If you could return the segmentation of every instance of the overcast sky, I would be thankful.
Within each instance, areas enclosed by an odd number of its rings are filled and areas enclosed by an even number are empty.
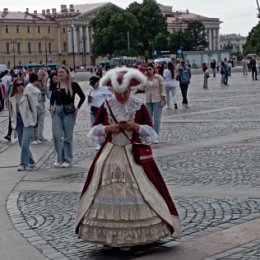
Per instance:
[[[257,14],[257,7],[256,0],[158,0],[158,3],[173,6],[173,10],[181,10],[185,11],[187,8],[190,12],[214,18],[218,18],[222,21],[220,33],[222,34],[233,33],[239,33],[244,36],[247,36],[251,29],[258,23]],[[129,0],[113,0],[109,1],[103,0],[65,0],[61,1],[45,0],[46,1],[38,0],[0,0],[0,5],[3,8],[7,8],[11,11],[25,11],[26,7],[31,11],[36,10],[40,13],[42,9],[58,8],[56,10],[60,10],[60,4],[79,4],[92,3],[111,2],[125,9],[133,1]],[[142,1],[138,0],[137,2],[141,3]]]

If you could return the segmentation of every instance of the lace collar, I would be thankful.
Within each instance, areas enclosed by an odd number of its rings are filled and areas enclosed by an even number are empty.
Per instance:
[[[129,119],[134,119],[136,111],[140,110],[141,107],[143,103],[141,99],[131,96],[130,96],[127,102],[123,104],[117,101],[115,97],[111,98],[108,102],[113,113],[116,117],[119,115],[127,117]],[[111,116],[108,108],[106,102],[104,105],[105,109],[106,108],[109,119],[110,122],[111,120]]]

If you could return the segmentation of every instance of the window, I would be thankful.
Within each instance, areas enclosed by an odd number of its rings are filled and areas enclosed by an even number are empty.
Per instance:
[[[63,34],[64,33],[66,33],[66,28],[64,26],[62,29]]]
[[[51,47],[52,49],[51,42],[48,43],[48,49],[50,54],[52,52]]]
[[[6,52],[9,53],[10,53],[10,43],[8,41],[6,44]]]
[[[9,28],[7,24],[5,27],[5,33],[9,33]]]
[[[52,27],[48,26],[48,33],[51,33],[51,28]]]
[[[31,54],[32,53],[31,48],[31,42],[28,42],[28,53]]]
[[[20,26],[18,24],[16,27],[16,33],[20,33]]]
[[[40,26],[36,27],[38,28],[38,33],[41,33],[41,27]]]
[[[42,53],[42,46],[41,42],[38,42],[38,49],[39,53]]]
[[[30,33],[31,33],[31,26],[27,26],[27,32]]]
[[[67,43],[65,42],[63,42],[63,51],[66,52],[67,50]]]
[[[21,53],[20,42],[17,42],[17,53],[20,54]]]

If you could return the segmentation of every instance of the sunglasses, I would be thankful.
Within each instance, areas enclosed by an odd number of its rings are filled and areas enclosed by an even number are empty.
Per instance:
[[[22,86],[24,86],[24,83],[17,83],[16,85],[17,87]]]

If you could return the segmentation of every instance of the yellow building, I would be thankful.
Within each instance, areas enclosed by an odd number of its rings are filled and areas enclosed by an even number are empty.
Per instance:
[[[13,12],[5,8],[0,13],[0,63],[5,64],[10,68],[16,65],[31,63],[39,63],[43,64],[50,63],[63,63],[75,68],[85,65],[90,65],[94,62],[91,53],[91,47],[93,40],[93,30],[90,25],[90,21],[94,18],[99,11],[116,5],[109,2],[101,3],[74,5],[72,4],[68,6],[62,4],[59,12],[55,8],[44,10],[40,13],[36,11],[31,12],[27,7],[25,11]],[[181,29],[185,29],[189,21],[194,20],[200,20],[205,26],[208,37],[209,45],[208,49],[211,50],[219,49],[219,30],[220,22],[218,18],[209,18],[193,14],[188,12],[172,12],[172,6],[167,6],[159,5],[163,14],[166,16],[167,21],[168,31],[171,32]]]
[[[71,5],[67,8],[67,5],[61,5],[60,13],[55,9],[42,10],[42,14],[35,11],[31,12],[27,7],[25,12],[13,12],[5,8],[0,13],[0,64],[6,64],[10,69],[16,65],[31,63],[39,63],[43,64],[50,63],[63,63],[76,68],[84,64],[91,65],[91,53],[92,35],[93,31],[89,24],[91,19],[95,16],[97,12],[114,5],[110,3],[97,4]]]

